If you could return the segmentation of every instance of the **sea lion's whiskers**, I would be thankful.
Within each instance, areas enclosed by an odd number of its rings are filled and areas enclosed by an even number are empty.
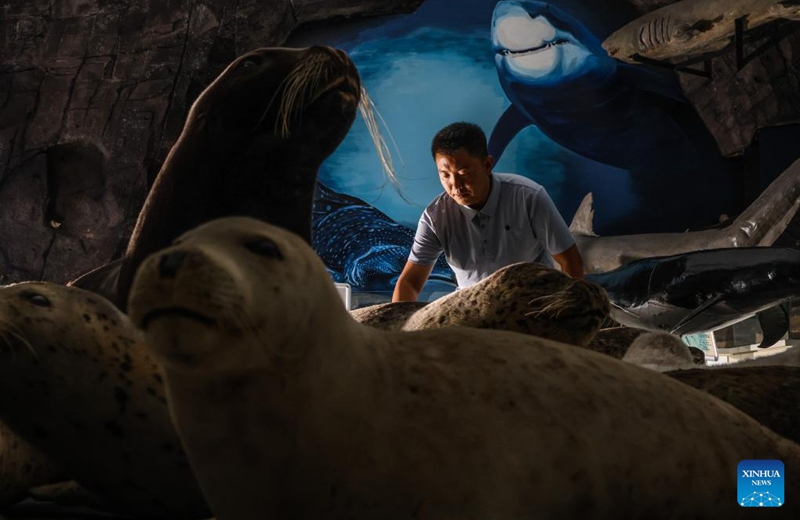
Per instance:
[[[393,162],[391,152],[386,142],[381,133],[379,122],[383,124],[391,142],[398,154],[402,165],[403,161],[396,143],[387,124],[374,103],[365,87],[362,85],[360,89],[360,99],[358,107],[379,157],[383,169],[389,181],[404,201],[413,204],[402,192]]]
[[[254,134],[263,122],[265,118],[276,99],[279,93],[283,93],[283,88],[289,79],[289,75],[287,75],[280,83],[273,94],[266,106],[260,117],[250,132]],[[276,131],[277,129],[277,120],[276,122]]]
[[[328,59],[323,54],[314,54],[299,64],[286,77],[287,82],[284,89],[278,116],[276,120],[275,132],[285,138],[290,135],[290,127],[293,120],[302,113],[309,101],[313,100],[320,89],[319,84],[327,78],[327,65]]]

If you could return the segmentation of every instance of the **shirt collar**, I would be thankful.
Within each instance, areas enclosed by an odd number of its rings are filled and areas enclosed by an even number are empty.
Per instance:
[[[470,221],[479,214],[490,217],[494,215],[498,203],[500,188],[500,180],[496,175],[492,174],[491,177],[491,185],[489,197],[481,210],[476,210],[467,206],[456,204],[462,212]]]

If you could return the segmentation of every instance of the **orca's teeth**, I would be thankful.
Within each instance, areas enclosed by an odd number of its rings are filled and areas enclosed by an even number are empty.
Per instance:
[[[568,40],[561,39],[561,40],[552,41],[540,46],[532,48],[514,51],[507,49],[502,49],[498,52],[504,56],[519,56],[523,55],[530,54],[548,49],[563,44],[568,43]]]

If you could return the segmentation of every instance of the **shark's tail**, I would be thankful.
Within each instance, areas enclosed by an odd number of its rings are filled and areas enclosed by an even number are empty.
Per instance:
[[[779,176],[728,226],[719,230],[726,243],[718,247],[744,247],[769,246],[773,244],[784,231],[795,215],[800,207],[800,158],[792,164]]]

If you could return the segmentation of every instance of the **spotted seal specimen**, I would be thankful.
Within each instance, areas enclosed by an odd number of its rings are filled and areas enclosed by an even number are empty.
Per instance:
[[[694,362],[693,356],[688,347],[678,336],[664,332],[648,332],[635,338],[621,360],[661,372],[671,370],[689,368],[693,368]]]
[[[668,511],[672,518],[749,518],[753,515],[737,504],[735,476],[740,459],[777,458],[786,464],[786,496],[800,496],[800,446],[783,439],[726,403],[657,373],[583,349],[519,333],[459,327],[410,332],[387,332],[357,324],[343,307],[323,263],[300,237],[250,218],[228,218],[210,222],[183,235],[175,245],[149,257],[141,266],[131,290],[131,319],[146,331],[147,345],[163,366],[171,415],[212,510],[221,519],[305,518],[408,519],[641,518]],[[800,501],[789,501],[776,512],[775,518],[797,518]]]
[[[475,285],[454,292],[427,304],[399,302],[368,307],[351,311],[351,315],[360,323],[388,330],[420,330],[450,326],[463,326],[514,331],[585,347],[592,339],[609,313],[609,301],[603,290],[595,284],[571,277],[557,270],[540,264],[523,262],[504,267]]]
[[[723,368],[683,370],[665,373],[677,380],[711,394],[733,405],[782,436],[794,441],[800,443],[800,415],[797,411],[800,400],[800,366],[741,366],[737,365]]]
[[[0,419],[59,466],[65,473],[118,512],[170,519],[196,519],[208,516],[208,510],[171,422],[164,395],[162,374],[143,344],[143,335],[111,303],[91,292],[47,282],[25,282],[0,288],[0,334],[5,340],[4,348],[0,349]]]
[[[77,286],[98,291],[124,309],[130,284],[140,262],[148,255],[168,245],[183,232],[211,219],[229,215],[246,215],[284,227],[311,241],[311,211],[319,166],[344,138],[354,120],[361,93],[360,79],[355,66],[344,52],[327,47],[311,47],[303,49],[277,48],[256,49],[236,59],[205,89],[191,107],[182,132],[166,159],[144,204],[122,260],[90,273],[72,283]]]
[[[46,456],[12,431],[0,420],[0,512],[8,506],[24,498],[28,490],[33,487],[54,482],[60,477],[61,473],[57,466]],[[5,336],[0,328],[0,352],[6,347],[3,340]]]

